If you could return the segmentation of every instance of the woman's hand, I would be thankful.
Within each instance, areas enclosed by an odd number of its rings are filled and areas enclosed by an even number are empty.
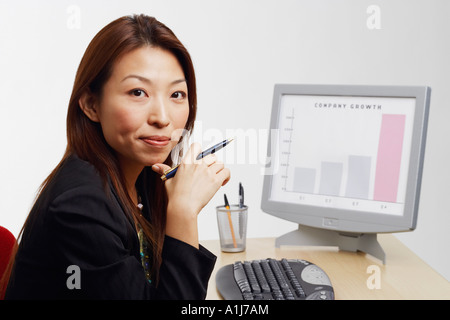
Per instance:
[[[223,163],[219,162],[214,154],[209,155],[201,159],[196,160],[197,155],[201,153],[200,145],[193,143],[190,148],[179,167],[175,176],[171,179],[166,180],[165,184],[168,195],[167,222],[166,223],[166,234],[195,246],[198,247],[198,239],[197,216],[202,209],[211,199],[221,186],[225,185],[230,180],[230,171],[224,167]],[[161,175],[171,167],[163,164],[156,164],[151,168]]]

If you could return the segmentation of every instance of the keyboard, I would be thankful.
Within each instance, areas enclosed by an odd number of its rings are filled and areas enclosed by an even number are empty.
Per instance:
[[[233,264],[227,265],[218,270],[216,276],[216,286],[218,291],[225,300],[334,300],[334,291],[330,280],[325,272],[315,264],[304,260],[292,259],[262,259],[264,260],[243,261],[245,262],[238,261]]]

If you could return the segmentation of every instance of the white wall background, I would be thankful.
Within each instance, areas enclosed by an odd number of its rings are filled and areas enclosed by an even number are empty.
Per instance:
[[[294,229],[295,225],[263,213],[260,208],[264,159],[274,83],[283,83],[417,85],[432,86],[432,100],[418,226],[414,232],[396,235],[399,239],[446,278],[450,280],[450,204],[448,195],[450,191],[449,108],[450,64],[450,1],[442,0],[290,0],[243,0],[87,1],[2,1],[0,6],[0,223],[17,235],[28,213],[40,184],[59,161],[65,148],[65,117],[75,73],[82,55],[92,37],[105,25],[118,17],[134,13],[144,13],[154,16],[169,26],[186,46],[193,57],[198,81],[198,117],[195,139],[206,146],[239,131],[245,138],[221,154],[232,171],[232,179],[213,199],[200,215],[200,238],[205,239],[218,238],[214,207],[223,203],[223,192],[233,202],[237,202],[239,181],[246,189],[246,203],[250,206],[248,237],[277,236]],[[372,29],[368,27],[373,12],[366,12],[371,4],[379,7],[379,28]],[[236,154],[244,146],[248,152]]]

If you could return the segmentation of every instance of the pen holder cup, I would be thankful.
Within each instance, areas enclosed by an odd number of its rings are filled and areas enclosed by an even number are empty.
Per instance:
[[[239,207],[239,205],[231,205],[229,209],[224,206],[220,206],[216,207],[217,217],[221,248],[222,252],[240,252],[245,250],[246,246],[247,221],[248,211],[248,207],[246,206]]]

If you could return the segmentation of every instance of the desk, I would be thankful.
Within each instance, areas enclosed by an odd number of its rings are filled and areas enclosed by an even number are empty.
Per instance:
[[[275,238],[247,239],[247,250],[240,253],[221,253],[219,240],[209,240],[200,242],[217,256],[217,262],[208,286],[207,299],[221,299],[215,287],[215,273],[223,266],[238,261],[252,260],[272,257],[277,259],[286,258],[305,259],[318,265],[327,273],[333,285],[336,300],[355,299],[450,299],[450,283],[418,257],[391,234],[382,234],[378,236],[378,240],[386,253],[386,265],[377,259],[360,252],[349,252],[339,251],[335,248],[307,247],[289,247],[275,248]],[[379,282],[375,277],[379,274]],[[369,289],[368,282],[370,286],[375,288]]]

